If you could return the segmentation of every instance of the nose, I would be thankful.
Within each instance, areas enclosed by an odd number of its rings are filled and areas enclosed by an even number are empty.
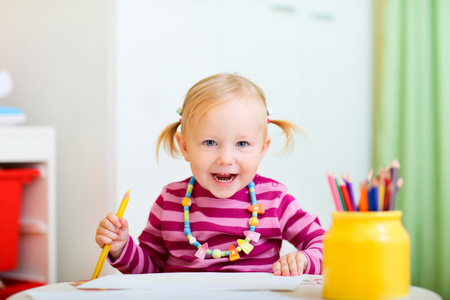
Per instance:
[[[220,149],[219,148],[218,156],[216,160],[216,163],[220,165],[233,165],[235,160],[234,159],[232,149],[230,149],[225,147]]]

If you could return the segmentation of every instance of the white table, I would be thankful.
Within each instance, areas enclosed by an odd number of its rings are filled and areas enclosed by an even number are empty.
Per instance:
[[[207,300],[225,300],[236,299],[247,300],[284,299],[322,299],[323,284],[311,283],[316,279],[321,279],[321,276],[307,276],[308,282],[303,283],[294,291],[205,291],[180,293],[179,291],[165,291],[162,299],[156,295],[154,291],[149,290],[145,291],[109,291],[115,293],[129,293],[127,294],[122,294],[121,298],[125,300],[151,299],[166,300]],[[91,299],[91,296],[96,299],[100,298],[101,291],[81,291],[76,288],[70,283],[64,282],[35,288],[12,295],[8,300],[28,300],[33,299],[28,295],[28,291],[62,291],[75,292],[71,295],[77,296],[79,292],[80,299]],[[401,298],[397,298],[397,300],[443,300],[438,294],[423,288],[411,286],[409,295]]]

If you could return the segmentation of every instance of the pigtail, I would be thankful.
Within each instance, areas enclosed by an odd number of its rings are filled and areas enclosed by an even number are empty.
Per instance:
[[[162,132],[161,132],[158,138],[157,144],[156,155],[158,160],[159,156],[159,150],[162,144],[164,149],[168,154],[174,158],[178,158],[181,154],[181,153],[177,146],[176,142],[175,137],[178,127],[181,123],[181,121],[180,121],[169,124]]]
[[[293,122],[282,120],[274,120],[270,119],[270,123],[276,125],[282,129],[286,137],[286,141],[282,151],[282,155],[286,155],[291,154],[294,148],[294,140],[295,134],[301,133],[304,134],[304,130]]]

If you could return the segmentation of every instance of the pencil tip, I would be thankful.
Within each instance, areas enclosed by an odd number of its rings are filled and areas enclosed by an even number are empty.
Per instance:
[[[400,168],[400,164],[398,159],[394,159],[390,164],[390,167],[393,168]]]

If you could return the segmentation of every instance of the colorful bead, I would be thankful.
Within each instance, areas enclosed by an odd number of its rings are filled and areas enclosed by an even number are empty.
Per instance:
[[[222,251],[218,249],[214,249],[216,250],[213,250],[212,255],[212,257],[217,259],[220,258],[221,258]]]
[[[206,254],[206,250],[208,249],[208,243],[203,244],[199,249],[198,247],[198,250],[195,255],[197,257],[201,259],[204,259]]]
[[[245,241],[241,239],[238,239],[238,243],[242,250],[247,254],[248,254],[252,251],[254,247],[252,245]]]
[[[257,226],[259,222],[258,218],[254,217],[252,217],[249,221],[249,225],[253,226]]]
[[[240,257],[236,248],[237,247],[235,247],[231,244],[230,244],[228,252],[229,252],[229,257],[230,261],[234,261],[239,259]]]
[[[264,206],[263,204],[252,204],[251,206],[247,207],[247,209],[248,211],[253,213],[256,212],[258,214],[264,214],[265,211]]]
[[[195,237],[191,236],[189,239],[189,243],[192,245],[197,241]]]
[[[186,197],[182,200],[182,204],[185,208],[186,206],[190,207],[192,203],[190,199],[191,198]]]
[[[251,240],[251,241],[258,242],[260,237],[260,234],[252,231],[244,231],[244,236],[245,236]]]

